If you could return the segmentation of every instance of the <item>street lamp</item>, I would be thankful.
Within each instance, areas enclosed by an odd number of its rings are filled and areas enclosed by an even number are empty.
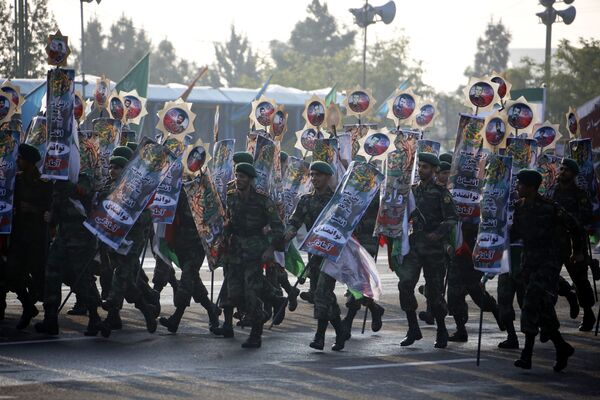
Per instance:
[[[349,10],[354,16],[355,22],[359,27],[364,28],[363,43],[363,78],[362,87],[366,89],[366,59],[367,37],[367,26],[381,21],[388,25],[393,21],[396,11],[396,7],[394,1],[390,1],[382,6],[374,7],[368,3],[368,0],[365,0],[365,4],[363,7]],[[375,19],[376,15],[380,17],[380,19]]]
[[[540,20],[546,27],[546,37],[545,60],[545,78],[546,86],[550,85],[549,84],[551,72],[551,38],[552,24],[556,22],[563,22],[567,25],[571,24],[574,20],[576,15],[576,10],[574,6],[571,6],[563,10],[554,10],[553,5],[557,0],[539,0],[540,5],[546,8],[543,12],[536,13]],[[564,3],[568,5],[572,4],[575,0],[563,0]],[[556,20],[558,16],[560,19]]]
[[[84,23],[83,6],[83,2],[90,3],[94,0],[80,0],[80,6],[81,28],[81,56],[80,60],[81,66],[80,64],[82,79],[82,96],[84,100],[86,97],[85,88],[87,83],[85,79],[84,60]],[[96,0],[97,4],[100,4],[101,0]]]

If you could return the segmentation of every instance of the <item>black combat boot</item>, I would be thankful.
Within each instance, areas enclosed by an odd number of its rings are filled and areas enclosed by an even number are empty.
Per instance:
[[[408,332],[405,337],[401,342],[400,345],[405,347],[412,345],[416,341],[422,339],[422,334],[419,327],[415,311],[407,311],[406,313],[409,326]]]
[[[88,309],[89,317],[88,324],[86,329],[84,332],[84,336],[96,336],[99,332],[105,338],[109,338],[111,331],[109,324],[103,322],[98,314],[97,309]]]
[[[324,344],[325,334],[328,324],[328,320],[324,319],[318,319],[317,330],[314,337],[313,341],[309,345],[312,349],[323,350],[324,348]]]
[[[372,317],[371,328],[373,332],[378,332],[382,327],[382,316],[384,315],[385,309],[373,301],[371,301],[368,307]]]
[[[80,316],[84,316],[87,315],[87,306],[80,300],[78,295],[76,294],[75,293],[76,299],[74,306],[69,310],[67,312],[68,315]]]
[[[434,344],[434,348],[446,348],[448,341],[448,334],[447,329],[445,323],[445,316],[437,316],[436,319],[437,330],[436,335],[436,340]]]
[[[273,325],[277,326],[281,324],[285,317],[285,312],[287,304],[287,298],[283,297],[275,297],[273,300]]]
[[[263,328],[263,322],[253,323],[250,334],[246,341],[242,343],[241,348],[261,348],[261,339]]]
[[[347,309],[348,307],[347,313],[342,322],[345,328],[348,333],[348,339],[352,338],[351,337],[351,333],[353,322],[358,312],[362,307],[360,302],[353,297],[351,297],[346,304]]]
[[[32,319],[40,313],[33,303],[32,299],[26,289],[17,293],[18,297],[22,304],[23,310],[22,314],[16,326],[16,329],[22,330],[28,327]]]
[[[58,316],[56,306],[51,310],[48,309],[48,307],[44,306],[44,317],[43,321],[35,324],[34,327],[37,333],[40,333],[54,336],[59,334]]]
[[[221,310],[216,304],[212,303],[207,294],[198,299],[200,304],[204,307],[208,314],[209,318],[209,328],[217,328],[220,324],[219,317],[221,314]]]
[[[141,311],[145,319],[147,329],[149,333],[153,333],[157,330],[156,311],[156,307],[147,303],[142,297],[135,304],[135,308]]]
[[[448,341],[453,342],[463,342],[463,343],[468,341],[468,335],[465,324],[460,321],[456,321],[456,330],[453,334],[448,337]]]
[[[509,320],[505,322],[507,334],[507,339],[499,343],[498,347],[502,349],[519,349],[519,343],[514,326],[513,320]]]
[[[288,292],[288,308],[291,312],[295,311],[298,305],[298,303],[297,299],[300,293],[300,289],[293,287],[292,286]]]
[[[159,319],[159,323],[163,326],[167,328],[170,333],[176,333],[181,320],[186,308],[187,307],[177,307],[173,315],[168,318],[162,317]]]
[[[122,321],[121,319],[119,310],[117,308],[113,308],[108,310],[107,315],[104,322],[109,326],[111,330],[121,330],[122,328]]]
[[[569,304],[570,310],[570,318],[573,319],[577,318],[579,314],[580,308],[577,295],[575,291],[576,290],[571,289],[565,293],[565,297],[567,300]]]
[[[535,339],[535,335],[528,332],[525,336],[525,344],[523,349],[521,355],[520,359],[517,359],[514,363],[515,366],[524,369],[531,369],[532,365],[532,355]]]
[[[594,327],[596,320],[596,318],[594,312],[591,307],[588,307],[584,308],[584,313],[582,322],[580,326],[579,327],[579,331],[586,332],[592,331]]]
[[[562,336],[558,330],[557,330],[549,334],[549,338],[553,343],[555,347],[556,351],[556,362],[553,368],[555,372],[559,372],[563,370],[567,366],[568,358],[574,354],[574,348],[563,339]]]
[[[309,292],[304,292],[300,293],[300,298],[305,301],[311,304],[314,304],[314,296],[313,292],[307,291]]]
[[[330,321],[331,325],[334,327],[336,334],[335,342],[332,346],[332,351],[340,351],[344,349],[345,342],[349,339],[349,333],[345,326],[339,317],[335,319]]]
[[[218,327],[210,328],[210,331],[214,334],[218,336],[223,336],[226,338],[234,338],[233,321],[233,307],[223,307],[224,317],[224,322],[222,326]]]

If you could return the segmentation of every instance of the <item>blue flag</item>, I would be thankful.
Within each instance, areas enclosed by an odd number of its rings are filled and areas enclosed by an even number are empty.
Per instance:
[[[379,108],[376,113],[376,116],[380,118],[385,118],[388,112],[388,107],[387,103],[389,99],[393,96],[396,91],[395,89],[381,104]],[[407,88],[409,84],[409,80],[407,79],[399,85],[398,90],[403,90]]]
[[[25,102],[21,108],[22,112],[22,124],[24,130],[28,130],[27,129],[33,117],[37,115],[41,109],[43,99],[46,95],[47,89],[47,85],[45,81],[42,83],[25,96]]]

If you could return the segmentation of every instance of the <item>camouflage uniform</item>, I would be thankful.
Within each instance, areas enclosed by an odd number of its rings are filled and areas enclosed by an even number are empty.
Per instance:
[[[561,266],[561,252],[559,234],[568,231],[573,243],[573,248],[575,253],[583,251],[582,229],[574,218],[567,213],[563,208],[538,194],[532,203],[517,204],[514,215],[514,220],[511,230],[511,240],[522,239],[524,244],[521,265],[522,269],[521,274],[526,286],[523,302],[521,317],[521,331],[526,334],[536,335],[540,329],[550,335],[559,330],[559,324],[554,307],[557,298],[558,282]]]
[[[92,184],[87,175],[80,175],[77,184],[57,181],[54,185],[52,208],[52,224],[57,224],[57,233],[50,247],[45,274],[44,304],[45,316],[45,322],[55,321],[61,300],[61,286],[63,282],[72,287],[73,291],[78,297],[87,306],[89,311],[95,311],[100,304],[100,296],[89,264],[96,252],[96,239],[83,225],[85,218],[75,206],[71,200],[79,200],[86,210],[90,210]]]
[[[399,296],[402,310],[413,313],[417,308],[417,302],[414,291],[422,269],[425,277],[426,285],[426,297],[435,318],[443,318],[447,312],[444,296],[445,260],[444,238],[458,221],[453,200],[448,190],[436,184],[432,181],[426,183],[422,181],[412,187],[416,204],[416,208],[411,215],[413,223],[413,231],[409,238],[410,250],[403,262],[396,272],[399,277]],[[437,234],[443,239],[433,242],[425,237],[432,232]]]
[[[226,224],[225,235],[228,246],[224,271],[227,288],[222,303],[223,307],[232,307],[236,306],[244,308],[247,320],[253,323],[262,325],[264,315],[263,311],[263,299],[270,299],[275,297],[275,293],[263,274],[261,267],[263,254],[271,244],[276,250],[283,251],[283,225],[280,219],[275,205],[271,199],[257,192],[252,186],[245,200],[237,190],[230,190],[227,195]],[[263,234],[263,229],[267,226],[271,227],[268,235]]]
[[[553,186],[546,195],[561,206],[578,221],[582,227],[592,222],[592,206],[586,192],[579,188],[574,183],[563,189],[559,183]],[[560,240],[561,258],[562,263],[566,268],[575,286],[580,305],[585,309],[591,309],[595,303],[594,293],[588,278],[588,266],[585,261],[574,263],[570,261],[571,247],[571,243],[567,234],[564,233],[559,235]]]
[[[328,187],[324,194],[319,194],[314,191],[310,193],[302,195],[293,213],[288,222],[288,228],[295,234],[303,224],[309,232],[321,212],[330,200],[333,195],[333,191]],[[317,283],[319,279],[320,265],[322,261],[322,257],[309,254],[309,259],[307,267],[308,271],[308,276],[310,280],[310,293],[314,295],[317,287]]]

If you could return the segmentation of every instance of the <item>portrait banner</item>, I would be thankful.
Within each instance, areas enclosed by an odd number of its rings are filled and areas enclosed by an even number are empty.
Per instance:
[[[145,137],[141,142],[116,183],[112,192],[93,209],[88,218],[83,225],[108,246],[119,251],[121,246],[126,247],[125,238],[142,212],[146,207],[160,184],[166,176],[171,165],[175,161],[175,157],[169,152],[167,148]]]
[[[2,174],[2,179],[0,179],[0,234],[10,234],[12,229],[13,211],[13,201],[17,168],[18,149],[19,145],[20,131],[16,130],[0,130],[0,171]]]
[[[93,138],[98,142],[98,148],[100,175],[95,185],[97,191],[101,190],[109,179],[109,169],[110,165],[109,161],[113,151],[117,147],[120,140],[120,133],[122,125],[119,120],[108,118],[97,118],[92,121]]]
[[[421,139],[417,141],[417,152],[416,150],[417,155],[423,152],[432,153],[439,157],[441,147],[441,143],[434,141],[425,139]],[[420,181],[416,167],[415,169],[413,179],[413,184]]]
[[[486,169],[483,196],[480,204],[481,214],[479,229],[473,254],[474,268],[483,272],[497,274],[501,273],[503,255],[508,245],[508,203],[511,187],[512,157],[490,155]]]
[[[512,225],[512,218],[514,211],[516,201],[519,199],[516,189],[517,177],[518,172],[523,169],[534,169],[536,164],[537,145],[537,141],[533,139],[509,137],[507,140],[507,146],[505,155],[512,157],[511,193],[509,199],[509,204],[508,208],[509,212],[509,226]]]
[[[384,177],[372,164],[361,162],[352,162],[346,173],[342,178],[332,198],[324,208],[305,238],[300,249],[316,255],[324,257],[332,261],[337,261],[357,225],[379,189]]]
[[[553,186],[556,184],[559,171],[562,160],[562,158],[552,154],[542,154],[537,161],[537,171],[541,173],[543,178],[542,183],[539,189],[539,193],[544,196],[549,190]]]
[[[483,143],[482,132],[485,120],[481,117],[471,115],[461,114],[458,126],[456,143],[449,181],[449,188],[455,203],[458,216],[464,222],[479,223],[480,210],[479,206],[484,182],[486,161],[489,153],[483,149]]]
[[[256,190],[265,195],[270,196],[270,191],[272,176],[274,170],[275,146],[274,142],[270,139],[259,134],[256,138],[256,142],[254,154],[254,165],[257,177],[254,180]]]
[[[98,142],[80,131],[78,133],[80,164],[80,173],[88,176],[91,182],[94,182],[97,176],[99,165],[99,155]]]
[[[46,150],[47,138],[47,122],[46,117],[42,116],[35,116],[32,120],[28,129],[25,141],[25,143],[29,144],[37,148],[42,158],[44,158]]]
[[[591,139],[575,139],[570,141],[569,144],[570,157],[576,161],[579,167],[579,173],[576,178],[577,185],[588,194],[588,198],[591,200],[593,213],[596,217],[600,212],[600,204],[598,200],[598,189],[594,169]]]
[[[312,161],[322,161],[328,163],[334,171],[333,177],[330,183],[334,187],[339,182],[340,176],[338,172],[338,156],[339,152],[338,147],[338,140],[335,138],[330,138],[326,139],[316,139],[314,142],[314,148],[312,156]]]
[[[283,180],[283,193],[285,216],[285,221],[287,221],[295,209],[301,196],[309,191],[310,183],[310,178],[309,163],[299,158],[290,155],[287,162],[287,168]]]
[[[275,149],[273,161],[273,171],[271,175],[270,192],[270,196],[276,205],[279,214],[282,219],[286,216],[285,215],[283,193],[283,183],[282,168],[280,156],[281,152],[281,143],[278,139],[274,141]]]
[[[166,224],[172,224],[174,220],[181,189],[182,185],[183,167],[180,157],[171,164],[166,176],[159,185],[153,200],[149,207],[151,211],[153,223]]]
[[[47,76],[47,131],[48,139],[42,167],[42,176],[44,179],[65,180],[69,180],[69,165],[71,146],[73,140],[74,126],[75,123],[73,114],[74,106],[74,80],[75,72],[71,69],[56,68],[48,71]]]
[[[395,143],[397,149],[387,154],[387,158],[384,164],[384,174],[385,178],[380,193],[380,204],[374,230],[375,235],[383,235],[394,238],[398,238],[402,237],[403,231],[403,220],[408,201],[409,194],[411,189],[411,178],[413,171],[417,142],[415,138],[407,138],[401,133],[399,133]]]
[[[227,188],[227,184],[234,179],[233,156],[235,149],[235,139],[226,139],[215,143],[213,151],[213,162],[211,174],[214,184],[222,204],[226,204]]]
[[[225,212],[214,183],[209,174],[205,173],[197,177],[192,181],[184,183],[183,187],[186,193],[191,212],[199,235],[207,257],[208,264],[211,270],[216,269],[219,265],[220,255],[219,250],[224,242],[224,222]]]

